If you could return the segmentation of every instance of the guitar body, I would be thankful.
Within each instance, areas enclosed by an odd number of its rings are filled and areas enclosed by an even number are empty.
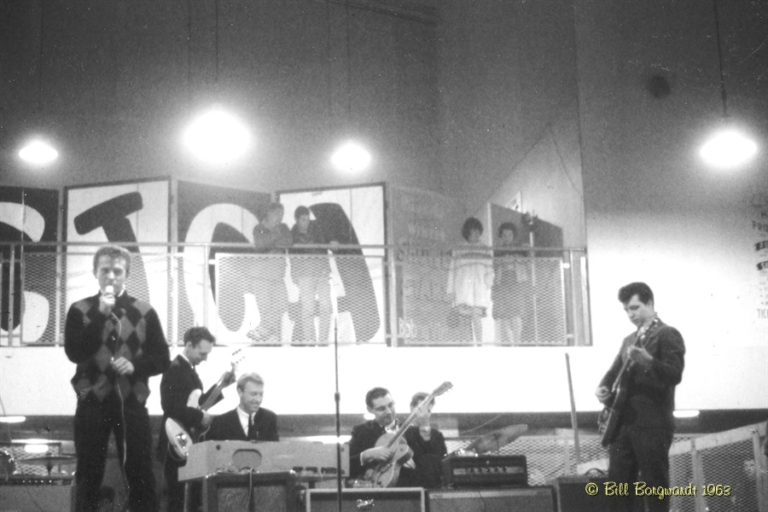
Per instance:
[[[619,420],[619,410],[610,406],[604,408],[601,412],[598,419],[598,430],[601,436],[601,445],[607,448],[615,439],[618,432]]]
[[[607,402],[605,408],[601,412],[598,419],[598,430],[601,435],[601,446],[608,447],[615,439],[617,434],[620,421],[621,412],[625,406],[627,401],[627,390],[626,383],[631,365],[628,358],[624,363],[612,387],[612,391],[611,396]]]
[[[630,374],[630,370],[633,365],[632,361],[627,357],[624,361],[613,383],[611,391],[611,395],[606,402],[605,408],[601,412],[598,419],[598,430],[601,435],[601,442],[602,446],[607,448],[615,439],[618,433],[621,415],[625,407],[628,400],[627,380]],[[636,338],[634,345],[642,348],[647,337],[658,325],[658,320],[654,320],[646,330]]]
[[[378,438],[375,447],[384,447],[392,449],[392,455],[388,460],[377,463],[368,468],[363,478],[357,482],[358,487],[390,487],[395,485],[399,477],[400,469],[403,463],[410,459],[412,452],[403,436],[406,430],[415,419],[418,412],[429,404],[435,397],[440,395],[452,388],[452,383],[446,381],[424,398],[419,406],[415,408],[398,429],[393,433],[385,433]]]
[[[404,438],[395,439],[395,433],[384,433],[376,442],[376,447],[388,446],[393,443],[394,452],[392,458],[382,462],[368,469],[365,474],[364,479],[368,483],[370,487],[381,488],[391,487],[396,485],[402,464],[411,458],[412,452]]]
[[[186,431],[177,421],[171,418],[167,418],[164,426],[168,442],[168,454],[174,459],[180,462],[185,461],[188,455],[189,447],[193,444],[194,440],[191,434]]]
[[[164,427],[168,442],[168,452],[170,457],[179,462],[186,461],[190,446],[197,441],[207,432],[209,428],[195,428],[188,430],[170,416],[165,422]],[[231,369],[223,374],[217,383],[211,388],[206,399],[201,403],[202,389],[195,389],[190,392],[186,402],[187,407],[206,411],[213,406],[221,395],[224,388],[233,382],[237,365],[244,357],[238,355],[242,349],[238,349],[232,354]]]

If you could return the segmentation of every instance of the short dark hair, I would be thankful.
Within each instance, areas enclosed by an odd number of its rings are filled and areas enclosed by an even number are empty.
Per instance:
[[[114,245],[107,245],[99,248],[94,255],[93,260],[93,272],[95,273],[98,265],[98,261],[102,256],[106,256],[113,260],[116,259],[123,259],[126,263],[125,269],[127,277],[130,272],[131,260],[131,255],[129,251],[122,246]]]
[[[465,221],[462,227],[461,233],[463,238],[468,241],[471,230],[479,230],[481,235],[483,231],[483,226],[481,222],[477,218],[473,217],[468,217]]]
[[[428,395],[429,397],[428,393],[424,392],[418,392],[413,395],[413,396],[410,403],[410,407],[413,408],[419,405],[419,403],[423,401]],[[434,400],[431,401],[434,402]]]
[[[622,304],[626,304],[631,300],[633,296],[637,295],[639,300],[644,304],[654,301],[654,296],[650,287],[645,282],[632,282],[620,288],[618,294],[618,299]]]
[[[515,239],[516,238],[518,234],[516,225],[512,222],[504,222],[499,226],[498,231],[498,237],[501,237],[503,232],[506,231],[512,231]]]
[[[308,207],[301,205],[303,206],[299,206],[295,209],[294,216],[295,220],[297,220],[302,216],[308,216],[310,215],[310,211]]]
[[[188,329],[184,334],[183,338],[184,344],[191,343],[193,347],[197,347],[202,340],[209,340],[213,344],[215,344],[216,340],[215,336],[205,327],[201,326],[196,326]]]
[[[378,398],[388,395],[389,391],[385,388],[381,387],[375,387],[368,391],[365,398],[366,404],[369,409],[373,409],[373,401]]]
[[[261,222],[265,220],[270,212],[279,210],[284,211],[284,207],[281,203],[277,202],[270,202],[258,212],[257,218]]]

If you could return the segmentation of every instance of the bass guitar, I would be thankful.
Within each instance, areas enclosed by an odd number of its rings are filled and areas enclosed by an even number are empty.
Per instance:
[[[634,362],[627,356],[623,362],[617,375],[612,384],[611,391],[609,397],[605,402],[605,406],[598,418],[598,431],[601,436],[601,442],[602,446],[607,448],[615,439],[618,431],[621,415],[625,407],[628,398],[627,393],[627,380]],[[644,348],[646,338],[659,323],[658,318],[655,318],[649,326],[643,331],[638,333],[632,346]]]
[[[361,487],[376,487],[381,488],[393,486],[397,481],[402,464],[407,460],[410,454],[410,450],[403,436],[405,432],[421,410],[429,405],[434,398],[444,393],[453,387],[452,382],[446,381],[429,394],[409,415],[396,432],[383,434],[376,442],[376,447],[384,446],[393,450],[393,455],[387,460],[368,468],[363,478]]]
[[[177,420],[169,417],[165,422],[164,426],[167,438],[169,442],[168,447],[169,455],[176,460],[183,461],[187,459],[189,448],[196,441],[208,430],[193,428],[188,432]],[[202,389],[196,389],[191,392],[187,400],[186,406],[206,411],[216,403],[221,395],[224,388],[231,384],[234,380],[237,366],[245,356],[239,356],[241,348],[232,353],[231,369],[224,373],[218,381],[211,389],[203,403],[198,402],[202,396]]]

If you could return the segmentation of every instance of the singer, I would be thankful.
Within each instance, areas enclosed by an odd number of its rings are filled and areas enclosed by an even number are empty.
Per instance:
[[[157,313],[149,304],[128,295],[125,286],[130,270],[131,254],[121,246],[105,246],[98,249],[93,258],[93,271],[99,285],[99,293],[76,302],[70,306],[66,319],[64,344],[67,357],[77,365],[72,381],[78,400],[74,420],[74,437],[77,458],[75,511],[96,511],[99,491],[104,474],[109,436],[114,433],[124,477],[128,486],[128,509],[138,511],[157,512],[158,505],[151,463],[152,459],[150,423],[145,403],[149,393],[148,378],[163,372],[169,367],[169,351]]]

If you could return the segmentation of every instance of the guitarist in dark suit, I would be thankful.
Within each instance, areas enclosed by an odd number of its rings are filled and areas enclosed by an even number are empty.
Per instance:
[[[646,283],[635,282],[620,288],[618,296],[631,322],[639,329],[625,338],[614,362],[599,384],[596,393],[599,400],[610,407],[617,400],[624,405],[616,410],[617,416],[616,428],[608,431],[609,455],[609,480],[620,483],[629,483],[629,496],[611,499],[614,510],[633,511],[635,482],[644,482],[649,486],[669,487],[669,451],[674,429],[674,399],[675,387],[682,379],[685,348],[682,336],[676,329],[663,323],[655,313],[653,292]],[[646,511],[669,510],[669,499],[660,500],[655,496],[647,496],[645,501]],[[613,391],[618,378],[619,394]]]
[[[387,388],[375,387],[366,393],[366,404],[368,412],[373,415],[374,419],[358,425],[353,428],[349,445],[350,466],[350,477],[355,480],[363,477],[367,468],[378,463],[382,463],[391,459],[394,455],[395,449],[382,446],[376,447],[377,440],[386,433],[391,433],[397,430],[395,407],[394,401]],[[408,471],[412,471],[413,463],[409,460],[406,467],[401,470],[398,484],[403,481],[412,479]]]
[[[279,441],[277,422],[277,414],[261,406],[264,392],[264,381],[257,373],[249,373],[241,376],[237,382],[237,390],[240,401],[239,405],[233,410],[216,417],[212,420],[210,429],[206,435],[207,440]]]
[[[189,432],[193,430],[207,428],[211,423],[213,416],[197,407],[188,404],[189,397],[196,389],[202,393],[196,405],[203,403],[213,388],[202,394],[203,385],[195,370],[196,366],[206,360],[214,345],[216,340],[206,327],[192,327],[186,331],[183,338],[185,348],[172,362],[169,368],[163,375],[160,388],[161,394],[161,404],[164,412],[163,425],[170,416]],[[183,511],[184,485],[178,481],[178,470],[185,462],[175,457],[169,452],[168,441],[165,428],[160,427],[160,452],[164,458],[164,472],[166,480],[169,512]],[[235,376],[228,372],[224,385],[232,384]]]

